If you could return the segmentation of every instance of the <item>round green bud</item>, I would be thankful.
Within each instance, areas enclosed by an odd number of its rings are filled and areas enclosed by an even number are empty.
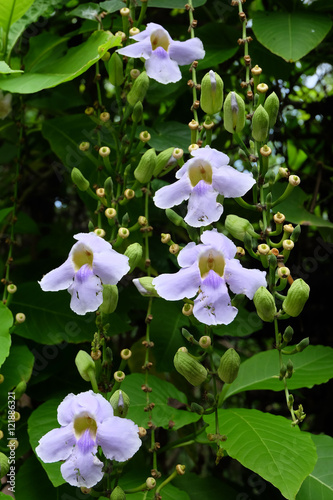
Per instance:
[[[154,278],[146,276],[147,277],[142,277],[134,279],[133,282],[135,285],[137,289],[142,296],[155,297],[159,297],[154,285],[153,286],[152,282]]]
[[[71,172],[71,178],[73,182],[78,188],[81,191],[86,191],[90,186],[90,182],[86,179],[78,168],[74,167]]]
[[[133,85],[127,96],[127,100],[130,105],[133,106],[139,101],[143,101],[147,92],[149,85],[149,78],[146,72],[144,70],[134,81]]]
[[[156,166],[156,156],[155,149],[151,148],[145,152],[142,156],[138,165],[134,171],[134,176],[139,182],[143,184],[148,183],[151,179]]]
[[[80,350],[76,356],[75,361],[75,363],[79,372],[84,381],[91,381],[91,375],[95,376],[95,364],[93,360],[90,355],[86,352],[82,350]]]
[[[0,478],[4,477],[8,472],[10,468],[9,461],[8,463],[8,458],[4,453],[0,452]]]
[[[275,301],[273,295],[269,292],[267,288],[261,286],[255,293],[253,299],[254,304],[256,308],[258,316],[264,321],[268,322],[272,322],[277,312]]]
[[[292,339],[294,332],[293,328],[290,326],[288,326],[285,330],[283,336],[283,338],[284,342],[289,343]]]
[[[207,376],[207,372],[206,368],[201,365],[196,359],[187,352],[184,352],[181,347],[177,352],[174,357],[174,365],[178,373],[184,376],[188,382],[194,386],[198,386],[202,384],[206,380]]]
[[[135,105],[132,114],[132,119],[135,124],[136,124],[141,120],[143,112],[143,106],[141,101],[138,101]]]
[[[254,113],[252,120],[252,135],[255,140],[261,142],[265,141],[267,137],[269,130],[269,117],[263,106],[260,104]]]
[[[230,348],[225,352],[221,358],[219,367],[218,368],[218,375],[221,380],[227,384],[231,384],[237,377],[240,365],[240,358],[237,352],[232,348]]]
[[[99,311],[104,314],[111,314],[116,310],[118,302],[118,289],[116,285],[103,285],[103,301],[99,308]]]
[[[176,161],[173,156],[173,152],[175,148],[172,147],[165,150],[158,154],[156,161],[156,165],[153,174],[156,177],[171,163],[170,160],[175,162],[176,165]]]
[[[255,233],[254,229],[250,222],[246,219],[231,214],[226,217],[225,223],[225,227],[230,234],[237,239],[244,241],[245,235],[247,234],[254,235]]]
[[[264,104],[264,108],[267,113],[269,117],[269,127],[272,128],[275,124],[277,119],[279,108],[279,100],[275,92],[272,92],[266,99]]]
[[[116,486],[112,491],[112,492],[110,496],[110,500],[126,500],[126,496],[124,492],[120,486]]]
[[[116,390],[112,395],[110,399],[110,403],[114,411],[114,415],[120,417],[126,417],[130,404],[130,400],[128,396],[124,391],[120,390]]]
[[[201,90],[200,105],[202,109],[206,114],[211,115],[218,113],[222,109],[223,99],[223,89],[224,85],[222,80],[220,76],[214,71],[210,70],[203,78],[201,82]]]
[[[122,59],[115,51],[110,58],[108,64],[108,66],[109,80],[111,84],[117,87],[121,86],[124,81],[124,79],[123,64]]]
[[[230,92],[227,96],[225,100],[223,108],[224,118],[224,126],[227,131],[231,133],[238,133],[244,128],[245,124],[245,104],[242,98],[235,92]]]
[[[142,246],[138,243],[134,243],[130,245],[129,245],[126,250],[125,249],[124,255],[128,257],[130,269],[129,272],[130,273],[136,268],[142,258],[143,252]]]
[[[283,310],[290,316],[295,317],[299,315],[302,311],[305,304],[308,299],[310,291],[310,287],[308,285],[303,279],[299,278],[294,281],[288,291],[286,299],[283,301],[282,306]]]

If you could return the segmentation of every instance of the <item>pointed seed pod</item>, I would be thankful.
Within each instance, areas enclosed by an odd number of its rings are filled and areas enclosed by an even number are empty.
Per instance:
[[[131,106],[135,106],[136,103],[140,101],[142,102],[144,99],[148,89],[149,85],[149,78],[146,72],[144,71],[137,77],[139,78],[135,79],[132,87],[127,96],[127,100],[128,102]]]
[[[122,59],[115,51],[110,58],[108,64],[109,80],[111,84],[117,87],[121,86],[124,81],[124,79],[123,64]]]
[[[264,108],[267,113],[269,117],[269,127],[272,128],[275,124],[277,119],[279,108],[279,100],[275,92],[272,92],[266,99],[264,104]]]
[[[201,90],[200,105],[202,109],[206,114],[211,115],[218,113],[222,109],[223,99],[223,88],[224,86],[223,81],[219,75],[215,71],[210,70],[203,78],[201,82]]]
[[[176,164],[176,160],[173,156],[174,147],[171,147],[161,152],[157,155],[156,161],[156,165],[153,173],[154,177],[157,177],[163,170],[164,169],[171,164],[171,160],[172,161]]]
[[[265,322],[272,322],[277,312],[274,298],[272,294],[265,287],[261,286],[255,293],[253,299],[254,304],[256,308],[258,316]]]
[[[134,123],[137,124],[142,118],[143,110],[143,106],[141,101],[138,101],[135,105],[131,116]]]
[[[103,301],[99,308],[99,311],[104,314],[110,314],[112,313],[116,310],[118,302],[118,289],[116,285],[110,285],[106,284],[108,285],[103,285]]]
[[[225,100],[223,108],[224,114],[224,126],[227,131],[231,133],[238,133],[244,128],[245,124],[245,104],[242,98],[235,92],[230,92],[227,96]]]
[[[230,348],[225,352],[221,358],[219,367],[218,368],[218,375],[221,380],[227,384],[231,384],[237,377],[240,365],[240,358],[237,352],[232,348]]]
[[[250,222],[246,219],[231,214],[226,217],[225,223],[225,227],[230,234],[237,239],[244,241],[245,234],[250,234],[250,235],[255,233],[254,229]]]
[[[144,184],[150,181],[156,166],[156,156],[155,149],[151,148],[145,152],[142,156],[138,165],[134,171],[134,176],[140,183]]]
[[[177,371],[186,378],[187,381],[194,386],[198,386],[202,384],[206,380],[207,376],[207,370],[192,356],[188,352],[184,352],[181,347],[177,352],[174,357],[174,365]]]
[[[141,245],[137,242],[130,245],[129,245],[124,253],[124,255],[128,257],[129,261],[128,263],[129,263],[130,268],[129,273],[131,273],[137,266],[141,259],[143,254],[143,250]]]
[[[283,309],[289,316],[296,317],[301,313],[305,304],[308,299],[310,291],[310,287],[308,285],[303,279],[299,278],[294,281],[288,291],[286,299],[283,301],[282,306]]]
[[[91,357],[86,351],[80,350],[77,354],[75,358],[75,363],[80,375],[84,381],[90,381],[91,379],[91,375],[92,373],[94,377],[95,375],[95,364]]]
[[[254,113],[252,120],[252,135],[255,140],[261,142],[265,141],[267,137],[269,130],[269,116],[262,105],[260,104]]]
[[[71,178],[73,182],[77,187],[80,191],[86,191],[90,186],[90,182],[86,179],[78,168],[74,167],[71,172]]]
[[[125,493],[120,486],[116,486],[112,491],[111,495],[110,496],[110,500],[126,500],[126,496]]]

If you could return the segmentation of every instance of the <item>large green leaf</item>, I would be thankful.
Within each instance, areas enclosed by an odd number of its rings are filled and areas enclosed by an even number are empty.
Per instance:
[[[17,386],[21,381],[28,382],[32,374],[34,362],[34,356],[31,351],[25,345],[19,346],[13,345],[10,354],[1,368],[1,372],[4,376],[4,380],[2,384],[0,384],[0,399],[1,405],[6,404],[8,392]]]
[[[149,394],[149,400],[155,404],[152,414],[152,421],[156,426],[161,427],[168,428],[170,420],[175,423],[173,429],[177,430],[185,425],[198,421],[201,416],[186,410],[176,409],[168,404],[169,400],[174,399],[185,405],[187,404],[187,399],[185,395],[177,389],[170,383],[149,374],[148,385],[153,389]],[[141,390],[141,386],[145,383],[145,375],[134,373],[127,376],[120,386],[130,398],[130,406],[127,417],[131,419],[138,425],[148,429],[148,413],[143,410],[147,405],[147,397],[145,392]]]
[[[325,37],[331,28],[332,24],[330,17],[312,12],[295,12],[291,13],[285,12],[258,12],[253,13],[253,30],[258,41],[272,52],[278,55],[289,62],[294,62],[302,58],[317,46]]]
[[[170,483],[161,489],[161,493],[163,500],[191,500],[192,496],[190,497],[186,492],[182,490],[177,488]],[[143,492],[140,492],[128,495],[126,498],[128,498],[131,500],[155,500],[155,494],[153,489],[147,495]],[[161,480],[157,481],[158,486]],[[137,482],[136,484],[135,486],[137,486]]]
[[[116,37],[107,31],[96,31],[91,35],[87,41],[76,47],[70,48],[65,56],[56,59],[48,58],[45,60],[43,65],[38,66],[38,72],[25,73],[21,76],[4,78],[0,79],[0,88],[14,93],[16,92],[26,94],[34,93],[47,88],[54,87],[64,82],[72,80],[86,71],[91,66],[99,60],[106,51],[112,47],[119,45],[120,37]]]
[[[283,382],[277,378],[280,369],[278,352],[275,350],[269,350],[255,355],[242,363],[237,378],[231,385],[224,385],[223,394],[226,398],[238,393],[249,390],[270,390],[277,391],[284,390]],[[283,355],[283,360],[285,364],[291,357],[294,367],[294,372],[292,376],[288,381],[288,388],[292,390],[305,387],[310,388],[317,384],[325,383],[333,377],[333,349],[325,346],[308,346],[305,350],[292,356]]]
[[[294,500],[297,493],[303,481],[312,471],[317,459],[316,449],[309,433],[301,432],[298,427],[293,427],[288,419],[251,409],[218,410],[220,432],[228,437],[223,443],[223,447],[231,457],[236,459],[244,466],[258,474],[278,488],[283,496],[289,500]],[[206,432],[215,433],[215,414],[202,417],[209,425]]]
[[[326,435],[310,435],[316,446],[318,459],[314,469],[305,480],[295,500],[333,500],[333,438]]]
[[[7,357],[9,353],[11,342],[11,336],[9,330],[13,324],[13,317],[11,311],[0,301],[0,367],[4,361]]]
[[[204,59],[199,61],[198,67],[200,70],[205,69],[210,69],[226,61],[235,55],[238,49],[236,42],[238,37],[237,31],[233,28],[220,23],[208,23],[203,26],[198,28],[196,31],[196,36],[200,38],[203,42],[206,54]]]
[[[170,122],[159,123],[154,129],[147,127],[142,126],[137,128],[136,136],[139,137],[140,131],[146,130],[151,134],[151,138],[148,142],[149,146],[156,149],[157,151],[161,151],[167,149],[171,147],[187,150],[190,143],[190,132],[188,126],[184,124],[177,122]]]
[[[9,27],[24,15],[28,8],[33,4],[34,0],[8,0],[0,2],[0,26],[2,26],[5,31],[8,31]]]
[[[0,74],[20,73],[23,72],[20,70],[15,70],[11,69],[5,61],[0,61]]]

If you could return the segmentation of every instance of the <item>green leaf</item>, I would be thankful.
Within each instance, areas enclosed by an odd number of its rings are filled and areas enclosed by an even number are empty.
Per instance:
[[[34,356],[30,350],[25,345],[19,346],[13,345],[10,354],[1,368],[1,372],[4,376],[4,380],[2,384],[0,384],[0,400],[2,405],[7,399],[7,394],[22,381],[28,382],[32,374],[34,362]]]
[[[52,487],[48,478],[40,464],[34,455],[33,455],[24,461],[17,474],[15,488],[15,500],[31,500],[39,498],[46,498],[49,500],[57,500],[58,492]]]
[[[0,210],[0,222],[1,224],[3,220],[13,211],[13,207],[8,207],[10,208],[4,208]]]
[[[146,130],[151,134],[151,138],[148,142],[149,146],[157,151],[161,151],[167,149],[171,147],[187,150],[190,143],[190,132],[188,126],[181,123],[171,121],[173,122],[169,122],[161,123],[156,125],[155,129],[150,128],[141,126],[137,128],[136,138],[137,136],[138,138],[141,131]]]
[[[311,435],[311,436],[316,446],[318,458],[317,462],[313,470],[305,480],[295,500],[333,500],[333,438],[326,435]]]
[[[0,61],[0,74],[18,73],[22,73],[24,71],[18,70],[14,70],[9,67],[5,61]]]
[[[250,312],[243,307],[239,307],[237,315],[233,321],[228,325],[219,325],[213,327],[214,334],[221,336],[243,337],[251,335],[253,333],[262,329],[262,322],[258,316],[255,312]]]
[[[291,13],[285,12],[255,12],[253,16],[253,30],[258,41],[272,52],[278,55],[289,62],[293,62],[297,61],[303,57],[316,47],[325,38],[332,26],[332,22],[329,16],[322,15],[308,11],[306,12],[295,12]]]
[[[305,162],[308,157],[308,156],[302,149],[298,149],[294,142],[290,140],[287,141],[288,165],[292,166],[292,170],[298,170],[303,163]]]
[[[12,500],[13,498],[12,496],[6,495],[4,493],[0,492],[0,500]]]
[[[152,414],[152,422],[158,427],[163,427],[167,429],[171,420],[175,423],[173,429],[176,430],[184,426],[199,420],[201,416],[186,410],[182,410],[174,408],[168,404],[168,399],[175,399],[187,406],[187,399],[185,394],[181,392],[170,383],[149,374],[148,384],[152,389],[149,398],[155,405]],[[139,388],[145,383],[145,375],[134,373],[127,376],[121,385],[121,389],[130,397],[130,406],[127,416],[138,425],[148,429],[148,413],[143,410],[147,405],[147,400],[146,393]]]
[[[241,497],[237,495],[237,491],[230,486],[224,481],[222,481],[211,475],[208,477],[202,477],[192,472],[186,471],[185,475],[176,477],[174,481],[174,484],[187,492],[190,496],[190,500],[198,500],[209,499],[216,500],[220,498],[223,500],[237,500],[237,496],[241,500]],[[223,491],[223,497],[221,498],[221,491]]]
[[[277,391],[284,390],[283,382],[276,377],[279,373],[280,368],[278,350],[269,350],[256,354],[242,363],[236,380],[231,385],[225,385],[223,391],[225,398],[235,394],[249,390],[270,390]],[[303,351],[292,356],[284,355],[282,357],[285,364],[290,357],[294,366],[294,372],[292,376],[288,381],[288,388],[291,390],[305,387],[310,388],[317,384],[325,383],[333,377],[333,349],[326,346],[310,346]]]
[[[11,336],[9,332],[10,329],[13,324],[13,317],[11,311],[0,301],[0,367],[8,355],[10,350],[11,340]]]
[[[120,37],[116,37],[112,35],[107,31],[96,31],[91,35],[87,41],[76,47],[70,48],[65,56],[56,59],[48,58],[45,60],[43,65],[38,66],[38,72],[25,73],[21,76],[4,78],[0,80],[0,88],[14,93],[16,92],[26,94],[34,93],[47,88],[54,87],[64,82],[72,80],[86,71],[86,70],[100,59],[106,51],[112,47],[119,45]]]
[[[238,46],[235,42],[238,36],[237,31],[233,28],[220,23],[208,23],[203,26],[198,28],[194,34],[203,41],[204,47],[206,53],[204,59],[199,61],[198,67],[200,70],[205,69],[210,69],[213,67],[226,61],[235,55],[238,50]]]
[[[220,432],[228,437],[223,443],[223,447],[231,457],[236,459],[244,466],[258,474],[278,488],[283,496],[289,500],[294,500],[297,493],[303,481],[312,471],[315,465],[317,458],[316,450],[310,434],[303,432],[297,427],[293,427],[290,420],[283,417],[261,412],[253,409],[231,409],[227,410],[218,410],[218,416],[220,424]],[[209,425],[206,433],[215,433],[215,414],[202,417]]]
[[[79,17],[85,19],[94,20],[97,22],[96,16],[98,15],[101,9],[99,5],[98,4],[90,3],[86,3],[82,5],[80,5],[68,13],[68,15],[73,16]]]
[[[170,483],[161,489],[161,493],[163,500],[192,500],[192,496],[188,496],[187,492],[177,488]],[[157,497],[155,497],[154,489],[147,494],[146,496],[144,492],[140,492],[129,495],[125,498],[129,498],[131,500],[153,500]],[[157,484],[158,484],[162,481],[158,479]],[[135,486],[137,486],[137,482],[136,484]]]
[[[167,8],[174,9],[178,8],[179,9],[184,9],[184,4],[183,0],[149,0],[149,7]],[[118,11],[125,6],[122,0],[105,0],[107,1],[100,2],[99,5],[105,12],[112,13]],[[198,7],[205,4],[207,0],[193,0],[193,6]]]
[[[0,2],[0,24],[4,29],[4,30],[8,32],[9,27],[24,15],[28,8],[33,4],[34,0],[8,0]]]

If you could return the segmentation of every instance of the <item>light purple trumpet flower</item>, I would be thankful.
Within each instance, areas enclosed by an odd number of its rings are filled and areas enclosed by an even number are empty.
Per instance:
[[[238,311],[236,307],[232,307],[227,285],[234,294],[245,294],[248,298],[252,299],[257,289],[261,286],[267,287],[266,273],[260,270],[243,268],[239,261],[234,258],[236,254],[236,247],[230,239],[215,230],[205,230],[201,236],[202,244],[188,243],[180,252],[178,256],[178,263],[183,268],[174,274],[162,274],[152,281],[159,296],[167,300],[178,300],[195,296],[193,314],[200,322],[207,325],[228,324],[233,321]]]
[[[165,186],[158,190],[153,199],[156,206],[160,208],[170,208],[181,203],[185,200],[189,199],[187,210],[187,214],[184,219],[187,224],[193,227],[197,227],[206,226],[214,222],[218,221],[223,212],[223,206],[216,201],[218,194],[220,194],[227,198],[233,198],[243,196],[255,183],[252,174],[239,172],[232,167],[228,165],[229,159],[227,155],[207,146],[206,147],[192,151],[192,158],[186,162],[176,174],[177,181],[171,185]]]
[[[74,244],[65,263],[45,275],[39,283],[43,291],[57,291],[67,289],[72,296],[70,304],[71,309],[78,315],[83,315],[89,312],[96,311],[103,301],[103,284],[115,285],[129,271],[128,258],[112,249],[111,245],[93,232],[90,233],[80,233],[73,236],[78,242]]]
[[[57,418],[61,427],[51,430],[40,439],[35,451],[39,458],[46,463],[65,461],[61,466],[61,473],[66,482],[73,486],[84,486],[89,488],[97,484],[103,477],[102,468],[103,464],[96,456],[98,446],[100,446],[106,458],[120,462],[124,462],[133,456],[141,446],[141,441],[138,435],[138,426],[131,420],[113,416],[113,410],[111,404],[101,395],[90,390],[77,395],[69,394],[58,407]]]
[[[161,25],[154,23],[148,23],[146,29],[138,34],[131,37],[130,38],[138,42],[117,50],[119,54],[134,58],[141,58],[145,59],[145,68],[148,76],[153,79],[163,84],[173,83],[179,81],[182,76],[178,65],[185,65],[190,64],[195,60],[204,58],[205,54],[202,42],[197,38],[192,38],[183,42],[177,41],[173,41],[169,34]]]

